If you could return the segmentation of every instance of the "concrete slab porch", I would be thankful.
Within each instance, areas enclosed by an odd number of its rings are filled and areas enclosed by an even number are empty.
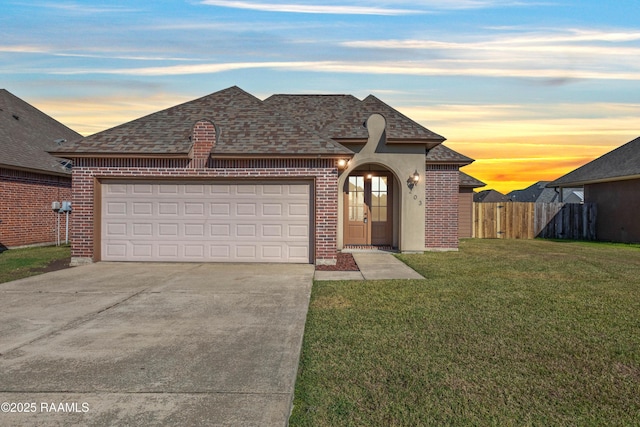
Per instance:
[[[314,280],[321,281],[354,280],[374,280],[397,279],[424,279],[424,277],[399,260],[390,253],[375,251],[371,252],[358,251],[356,252],[351,252],[360,271],[315,271]]]

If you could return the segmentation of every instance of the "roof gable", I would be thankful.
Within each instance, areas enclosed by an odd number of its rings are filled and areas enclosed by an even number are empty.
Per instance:
[[[445,138],[433,132],[402,114],[371,94],[361,101],[351,95],[273,95],[265,100],[266,104],[285,112],[302,121],[308,126],[336,140],[367,140],[368,132],[365,126],[366,120],[373,114],[380,114],[386,118],[386,136],[388,142],[419,143],[441,143]]]
[[[67,175],[71,172],[61,164],[59,159],[47,153],[48,149],[55,147],[57,140],[77,140],[81,135],[4,89],[0,89],[0,165],[10,168],[15,168],[49,173],[59,175]]]
[[[634,177],[640,177],[640,137],[639,137],[596,159],[553,181],[547,186],[552,187],[562,186],[563,187],[578,186],[590,183],[611,181],[628,179]]]
[[[459,183],[460,187],[475,188],[486,186],[487,185],[483,182],[461,171],[459,171]]]
[[[455,151],[447,147],[442,144],[439,144],[432,148],[427,151],[426,158],[426,163],[457,164],[462,165],[467,165],[475,161],[474,160]]]
[[[215,145],[212,150],[213,155],[259,154],[264,155],[307,155],[352,154],[352,152],[329,138],[325,137],[284,113],[270,107],[257,98],[234,85],[233,87],[154,113],[63,146],[54,151],[61,153],[108,155],[166,155],[187,156],[192,146],[190,138],[193,125],[201,119],[208,119],[214,123],[218,132]]]

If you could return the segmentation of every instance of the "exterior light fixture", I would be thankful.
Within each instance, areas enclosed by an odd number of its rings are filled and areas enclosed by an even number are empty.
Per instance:
[[[366,176],[366,179],[371,180],[373,176],[373,174],[372,173],[368,173]]]
[[[347,163],[347,160],[343,159],[339,159],[337,165],[338,163],[338,167],[342,169],[346,167]]]
[[[407,185],[410,190],[412,190],[417,183],[419,182],[420,178],[420,176],[417,170],[415,170],[414,174],[411,175],[407,180]]]

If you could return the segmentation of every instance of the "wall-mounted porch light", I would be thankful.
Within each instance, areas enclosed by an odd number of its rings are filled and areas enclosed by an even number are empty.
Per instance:
[[[347,160],[343,159],[339,159],[337,163],[339,168],[342,169],[343,169],[347,166],[348,162]]]
[[[414,174],[410,176],[407,180],[407,185],[410,190],[412,190],[417,183],[419,182],[420,176],[417,170],[415,170]]]

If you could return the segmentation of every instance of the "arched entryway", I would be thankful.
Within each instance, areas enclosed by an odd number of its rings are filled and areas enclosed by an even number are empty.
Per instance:
[[[373,247],[391,249],[398,247],[398,205],[399,194],[397,186],[397,180],[392,172],[383,166],[374,164],[366,164],[352,170],[346,176],[342,185],[342,248],[364,248]]]

